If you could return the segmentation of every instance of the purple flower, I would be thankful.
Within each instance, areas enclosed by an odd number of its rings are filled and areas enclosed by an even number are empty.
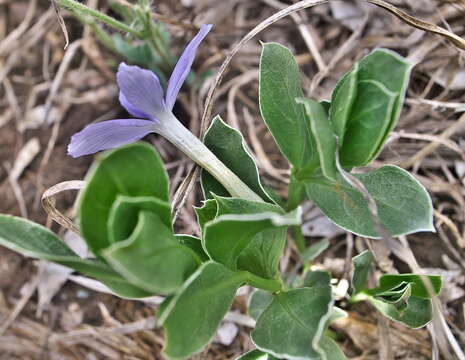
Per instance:
[[[117,73],[117,81],[120,89],[119,100],[122,106],[133,116],[138,119],[120,119],[101,122],[89,125],[79,132],[72,136],[68,149],[68,154],[75,158],[107,149],[115,148],[138,140],[152,132],[159,132],[160,129],[170,125],[165,123],[173,120],[172,110],[181,87],[189,73],[196,54],[197,48],[212,28],[212,25],[202,25],[200,30],[187,46],[178,61],[169,80],[166,93],[162,89],[158,77],[151,71],[121,63]]]

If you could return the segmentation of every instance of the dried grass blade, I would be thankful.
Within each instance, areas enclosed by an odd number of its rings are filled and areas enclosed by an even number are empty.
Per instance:
[[[42,196],[41,200],[43,208],[47,213],[50,218],[65,228],[79,234],[79,230],[70,218],[61,213],[55,206],[55,201],[54,196],[62,192],[70,190],[79,190],[83,188],[86,182],[83,181],[74,180],[72,181],[68,181],[62,182],[53,186],[46,190]]]
[[[460,49],[465,50],[465,40],[460,37],[452,32],[448,31],[443,28],[412,16],[408,14],[394,6],[382,0],[365,0],[368,2],[375,5],[380,7],[390,12],[406,23],[416,28],[443,36],[453,43],[457,47]]]

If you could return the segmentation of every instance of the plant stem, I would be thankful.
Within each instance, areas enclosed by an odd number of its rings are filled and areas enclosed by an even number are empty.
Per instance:
[[[159,123],[155,124],[155,131],[164,137],[176,146],[184,153],[218,180],[233,197],[237,197],[248,200],[263,202],[263,199],[254,192],[235,174],[214,155],[201,141],[179,122],[179,120],[171,113],[166,112],[163,119],[159,119]]]
[[[142,38],[142,34],[123,23],[103,13],[93,9],[89,7],[74,0],[56,0],[59,5],[65,8],[77,11],[90,16],[116,29],[132,34],[138,38]]]
[[[84,16],[84,15],[74,9],[68,9],[78,20],[87,25],[93,30],[98,40],[106,47],[111,51],[118,52],[114,44],[113,40],[108,34],[105,30],[104,30],[96,23],[94,18]]]
[[[291,175],[291,180],[289,185],[288,194],[288,199],[286,205],[286,210],[290,211],[298,207],[302,201],[305,188],[303,184],[295,179],[293,175]],[[296,246],[300,253],[301,253],[305,250],[306,246],[305,238],[303,234],[300,226],[292,226],[293,239]]]
[[[255,275],[249,272],[245,272],[246,274],[247,281],[251,286],[267,291],[274,293],[282,290],[283,288],[283,284],[281,280],[279,279],[265,279],[261,277]]]
[[[297,247],[297,248],[301,254],[306,248],[306,245],[305,238],[302,232],[301,226],[299,225],[295,225],[293,226],[292,227],[292,232],[294,236],[294,242]]]

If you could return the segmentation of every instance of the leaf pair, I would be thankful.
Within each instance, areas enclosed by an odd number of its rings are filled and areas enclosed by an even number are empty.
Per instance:
[[[213,199],[206,201],[202,208],[196,208],[197,215],[202,228],[202,244],[209,257],[234,271],[241,270],[248,271],[257,276],[268,279],[276,279],[278,275],[278,264],[284,248],[286,239],[286,226],[300,224],[300,208],[286,215],[278,205],[256,202],[235,198],[227,198],[217,196]]]
[[[379,286],[373,289],[365,289],[364,286],[367,280],[369,271],[373,257],[368,250],[353,258],[354,269],[352,281],[352,295],[354,300],[358,299],[366,299],[371,303],[385,316],[393,320],[404,324],[412,328],[419,328],[424,326],[430,322],[432,318],[432,303],[431,299],[440,293],[442,285],[442,280],[440,276],[407,274],[385,275],[381,276],[379,282]]]
[[[287,225],[300,224],[300,215],[298,211],[287,214],[276,204],[264,188],[259,177],[257,166],[240,132],[226,125],[218,115],[213,121],[204,138],[205,145],[251,189],[266,202],[256,202],[227,197],[231,196],[222,185],[209,174],[203,170],[201,175],[202,186],[206,200],[203,207],[196,209],[199,224],[202,230],[202,242],[205,252],[214,260],[234,271],[243,269],[263,278],[274,279],[278,276],[278,263],[285,245]]]
[[[152,294],[132,284],[104,262],[96,259],[82,259],[67,245],[52,232],[44,227],[28,220],[8,215],[0,215],[0,244],[23,255],[55,262],[80,272],[83,274],[97,279],[106,285],[115,292],[124,297],[133,298],[147,297]]]
[[[330,111],[330,120],[340,141],[341,164],[347,167],[366,166],[379,154],[388,136],[395,126],[400,115],[411,70],[412,64],[394,52],[384,49],[377,49],[357,63],[350,72],[345,75],[337,85],[332,95]]]
[[[412,65],[395,53],[382,49],[375,50],[354,66],[338,83],[333,93],[330,103],[305,99],[301,88],[298,65],[290,51],[277,43],[264,44],[260,66],[260,106],[262,115],[282,152],[293,166],[290,188],[289,205],[292,208],[306,197],[310,198],[333,222],[345,229],[361,236],[377,238],[379,235],[364,197],[359,191],[345,181],[337,165],[347,169],[368,164],[378,155],[397,121],[401,110]],[[396,167],[388,166],[366,174],[354,175],[366,188],[376,203],[381,224],[391,235],[400,235],[420,231],[432,231],[432,205],[428,195],[422,185],[406,172]]]
[[[202,262],[198,255],[189,247],[182,244],[172,232],[171,210],[168,195],[168,178],[162,162],[153,147],[143,143],[137,143],[106,153],[100,157],[89,172],[86,186],[80,195],[79,219],[81,232],[89,247],[95,255],[106,261],[114,269],[130,282],[140,288],[152,294],[170,294],[175,293]]]
[[[276,291],[282,287],[279,278],[278,265],[286,242],[286,229],[288,225],[300,224],[300,214],[299,209],[287,215],[271,198],[262,186],[255,161],[248,150],[240,133],[227,125],[217,116],[206,134],[204,141],[207,147],[243,181],[266,202],[256,202],[231,197],[224,187],[204,170],[201,176],[202,186],[206,199],[202,207],[195,209],[202,234],[201,244],[204,256],[212,260],[205,263],[187,280],[179,293],[165,302],[159,314],[160,323],[165,327],[167,340],[164,353],[172,358],[183,358],[199,351],[210,341],[233,300],[237,289],[245,283],[260,287],[269,287]]]

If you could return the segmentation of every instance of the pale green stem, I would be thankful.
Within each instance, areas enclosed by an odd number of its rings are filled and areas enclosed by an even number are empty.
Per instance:
[[[161,121],[155,127],[156,132],[163,136],[177,147],[184,153],[218,180],[232,196],[254,201],[258,201],[263,202],[263,200],[254,192],[212,153],[201,141],[179,122],[179,120],[173,114],[166,112],[163,117],[157,120]]]
[[[89,7],[74,0],[56,0],[59,5],[65,8],[81,12],[84,14],[91,16],[96,19],[114,28],[131,34],[139,38],[143,38],[142,37],[141,33],[133,29],[127,25],[103,13],[93,9]]]

